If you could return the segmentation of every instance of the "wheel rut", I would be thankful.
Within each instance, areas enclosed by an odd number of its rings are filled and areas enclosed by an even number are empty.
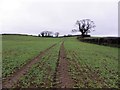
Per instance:
[[[20,77],[21,77],[27,73],[32,66],[34,64],[38,62],[42,57],[43,56],[52,48],[57,44],[54,44],[45,50],[41,52],[40,53],[40,54],[33,59],[28,62],[22,67],[10,76],[8,77],[4,80],[3,79],[2,86],[4,88],[11,88],[19,81]]]
[[[74,84],[74,82],[71,77],[68,71],[69,71],[68,64],[68,60],[67,62],[66,55],[64,46],[64,42],[62,42],[59,53],[59,57],[58,60],[55,74],[56,74],[54,78],[54,80],[56,83],[57,84],[53,87],[60,88],[73,88]]]
[[[105,85],[107,85],[104,78],[100,76],[100,74],[99,70],[95,70],[91,69],[91,67],[87,65],[89,64],[83,63],[85,64],[80,64],[79,59],[77,56],[79,55],[74,51],[68,51],[70,55],[72,58],[73,59],[69,60],[69,64],[72,66],[71,71],[72,74],[76,83],[76,85],[75,85],[78,89],[79,87],[84,88],[91,88],[92,86],[92,88],[96,87],[97,88],[102,88],[100,87],[106,88],[107,86]],[[72,72],[77,72],[75,73]]]

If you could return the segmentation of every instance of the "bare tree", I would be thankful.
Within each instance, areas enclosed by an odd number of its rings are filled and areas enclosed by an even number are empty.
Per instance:
[[[76,25],[78,25],[79,30],[73,29],[72,32],[77,32],[77,31],[81,32],[82,37],[83,37],[92,31],[94,31],[95,24],[94,23],[94,22],[89,19],[85,19],[81,20],[77,20]]]
[[[43,32],[45,31],[41,32],[41,36],[44,37],[45,36],[45,32]]]
[[[41,37],[40,33],[39,35],[38,33],[38,37]]]
[[[48,37],[52,36],[53,32],[49,31],[47,32],[48,34],[47,35]]]
[[[55,35],[57,38],[59,36],[59,32],[56,32]]]
[[[41,36],[44,37],[51,37],[53,33],[54,32],[48,31],[43,31],[42,33],[41,31]]]

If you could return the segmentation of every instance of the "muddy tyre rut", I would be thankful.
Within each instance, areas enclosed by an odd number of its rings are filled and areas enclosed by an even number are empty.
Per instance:
[[[57,65],[55,74],[54,79],[53,81],[57,84],[54,85],[55,88],[73,88],[74,84],[74,82],[70,75],[69,70],[68,64],[69,64],[67,60],[67,59],[64,46],[64,42],[63,41],[60,48],[59,55]]]

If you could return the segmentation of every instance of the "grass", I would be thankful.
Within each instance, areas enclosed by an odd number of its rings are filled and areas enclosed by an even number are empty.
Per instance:
[[[76,53],[76,57],[80,65],[84,67],[87,65],[92,70],[99,71],[100,76],[104,78],[107,85],[107,87],[111,87],[116,88],[118,83],[117,80],[118,82],[118,48],[115,48],[103,46],[92,44],[82,42],[78,42],[75,38],[66,38],[65,43],[65,47],[67,51],[68,57],[72,59],[71,54],[68,52],[72,52]],[[74,68],[73,66],[72,68]]]
[[[59,42],[60,40],[61,39],[53,38],[42,38],[38,37],[26,36],[10,35],[3,35],[2,42],[3,47],[1,48],[3,49],[2,52],[3,56],[2,54],[2,66],[3,64],[2,71],[3,69],[2,73],[2,77],[4,78],[10,75],[18,69],[20,68],[27,62],[36,56],[42,51],[54,44]]]

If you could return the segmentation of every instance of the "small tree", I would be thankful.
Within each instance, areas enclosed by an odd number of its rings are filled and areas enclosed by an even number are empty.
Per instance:
[[[41,37],[40,33],[39,35],[38,33],[38,37]]]
[[[43,31],[42,33],[41,31],[41,36],[44,37],[52,37],[53,32],[49,31]]]
[[[56,32],[55,35],[57,38],[59,36],[59,32]]]
[[[94,22],[89,19],[85,19],[81,20],[77,20],[76,22],[76,25],[78,25],[79,30],[73,29],[72,32],[77,32],[77,31],[81,32],[82,37],[86,36],[86,35],[92,31],[94,31],[95,24],[94,23]]]
[[[48,37],[52,37],[53,32],[49,31],[47,31],[48,34],[47,35]]]
[[[41,32],[41,36],[44,37],[45,35],[45,33],[43,32]]]

